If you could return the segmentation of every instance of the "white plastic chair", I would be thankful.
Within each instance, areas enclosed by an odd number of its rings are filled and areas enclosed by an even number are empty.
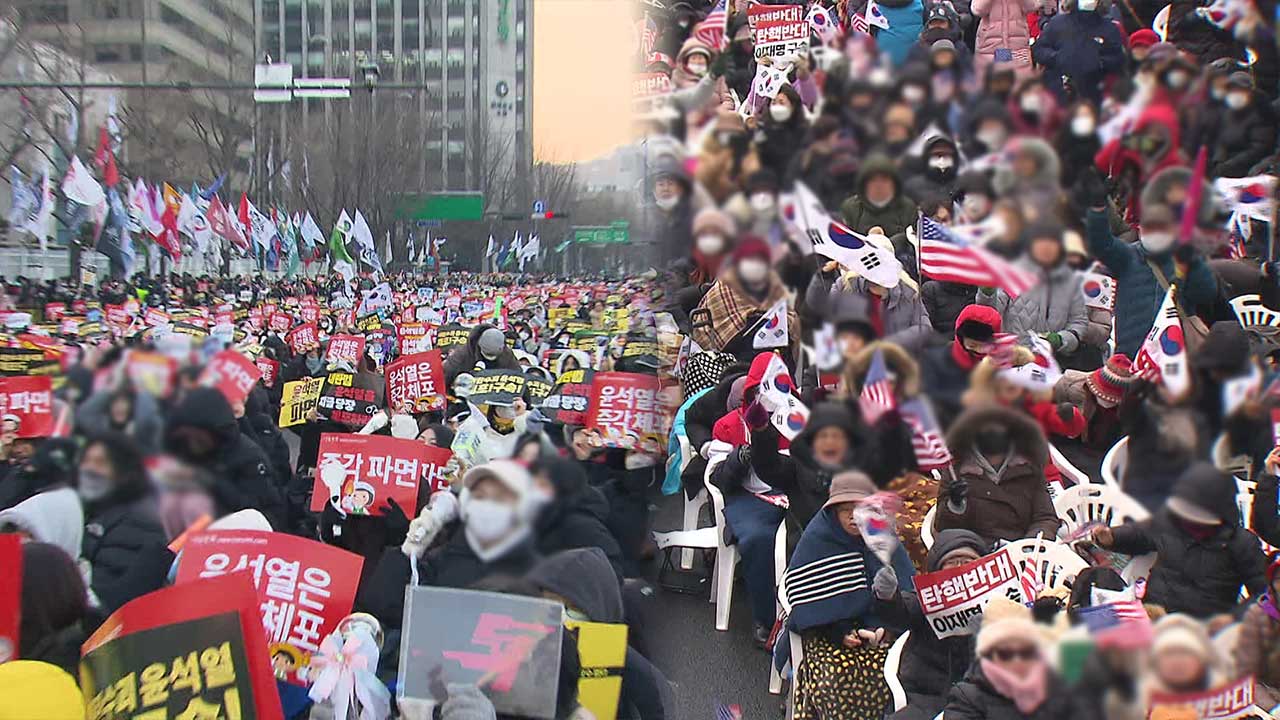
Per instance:
[[[1090,565],[1066,545],[1050,540],[1028,538],[1010,542],[1006,546],[1017,563],[1020,573],[1027,561],[1038,557],[1037,581],[1047,590],[1055,590],[1068,587],[1077,574]]]
[[[1087,483],[1068,488],[1063,491],[1054,502],[1055,512],[1064,523],[1059,532],[1060,536],[1067,537],[1081,527],[1099,523],[1110,527],[1129,521],[1143,521],[1151,515],[1142,505],[1119,489],[1108,485]]]
[[[884,678],[892,694],[895,712],[905,709],[907,702],[906,692],[898,678],[898,671],[905,645],[910,635],[909,631],[902,633],[895,641],[889,649],[884,666]]]
[[[775,593],[781,586],[783,577],[787,568],[787,523],[785,519],[780,525],[775,536],[774,556],[775,578]],[[783,681],[781,674],[771,659],[770,664],[769,694],[780,694]],[[780,598],[777,608],[777,617],[785,617]]]
[[[1129,436],[1124,436],[1111,447],[1104,456],[1101,469],[1103,483],[1117,487],[1122,487],[1121,480],[1124,476],[1128,460],[1128,450]]]
[[[937,507],[935,500],[935,505],[929,509],[922,521],[921,525],[920,534],[921,540],[927,550],[931,549],[934,542],[934,534],[933,525]]]
[[[1252,459],[1246,454],[1233,454],[1229,438],[1225,433],[1218,436],[1212,448],[1212,457],[1214,465],[1220,470],[1235,477],[1248,480],[1252,478]]]
[[[786,629],[790,650],[790,655],[787,665],[791,670],[791,680],[788,694],[786,720],[793,720],[794,716],[798,689],[796,680],[798,668],[803,660],[803,646],[801,636],[796,632]],[[783,622],[786,623],[792,612],[793,606],[788,595],[785,572],[778,587],[778,602],[784,618]],[[781,637],[777,640],[781,642]]]
[[[1078,485],[1086,484],[1093,482],[1089,475],[1076,467],[1052,444],[1049,444],[1050,458],[1063,477],[1072,481]]]

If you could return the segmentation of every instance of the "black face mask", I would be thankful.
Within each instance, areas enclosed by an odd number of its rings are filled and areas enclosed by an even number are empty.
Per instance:
[[[974,444],[978,451],[985,456],[1004,454],[1009,450],[1010,442],[1007,430],[1003,427],[998,425],[988,425],[977,432],[974,437]]]

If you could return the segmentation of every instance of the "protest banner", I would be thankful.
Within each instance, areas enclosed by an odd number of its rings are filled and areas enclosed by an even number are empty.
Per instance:
[[[232,406],[243,403],[261,376],[258,366],[242,354],[233,350],[223,350],[212,357],[199,377],[199,385],[217,388]]]
[[[542,402],[551,392],[553,388],[553,384],[539,374],[530,372],[525,374],[525,396],[530,405],[536,404]]]
[[[561,374],[553,391],[537,405],[541,411],[551,422],[567,425],[584,425],[591,395],[595,372],[589,369],[574,369]]]
[[[455,347],[466,345],[469,339],[471,330],[455,323],[450,323],[439,328],[436,335],[435,346],[447,354],[448,351]]]
[[[279,362],[259,355],[253,360],[261,374],[261,378],[264,386],[269,388],[274,387],[277,378],[279,374]]]
[[[315,300],[313,300],[303,302],[299,307],[299,319],[304,323],[314,323],[318,322],[320,313],[319,308]]]
[[[270,665],[256,593],[249,575],[232,575],[227,577],[194,581],[159,590],[134,599],[112,614],[81,648],[80,687],[86,701],[87,720],[122,720],[149,717],[224,717],[246,720],[282,720],[282,709]]]
[[[303,354],[311,347],[319,344],[318,326],[314,323],[306,323],[293,328],[286,336],[286,342],[296,354]]]
[[[336,629],[338,622],[351,612],[363,563],[361,556],[324,543],[283,533],[249,530],[212,530],[191,537],[184,546],[176,577],[176,585],[243,571],[253,580],[273,672],[277,679],[305,685],[310,656],[318,651],[321,640]]]
[[[384,436],[335,433],[323,433],[320,438],[310,509],[318,512],[336,496],[338,505],[346,513],[356,515],[381,515],[388,501],[395,501],[409,518],[416,517],[418,490],[421,480],[432,464],[427,445],[418,441]],[[340,466],[344,473],[339,484],[332,488],[326,485],[322,476],[328,465]]]
[[[552,328],[558,328],[576,316],[576,309],[567,305],[548,308],[548,325]]]
[[[748,15],[752,22],[752,31],[754,42],[754,56],[758,60],[764,57],[771,57],[776,64],[790,65],[800,54],[808,51],[810,30],[804,5],[764,5],[758,4],[750,7]]]
[[[309,377],[285,383],[283,387],[278,422],[279,427],[283,429],[305,423],[309,412],[318,408],[319,399],[325,383],[326,377]]]
[[[655,376],[623,372],[607,372],[594,374],[585,425],[599,430],[606,446],[630,448],[636,447],[642,439],[652,436],[659,428],[656,399],[659,383]]]
[[[0,377],[0,416],[7,422],[13,421],[16,425],[16,438],[35,438],[46,437],[51,433],[54,423],[52,407],[52,379],[48,376],[34,376],[32,377]]]
[[[478,405],[489,404],[504,406],[509,406],[513,404],[515,399],[524,395],[526,379],[523,373],[518,371],[502,369],[493,369],[479,372],[474,375],[474,381],[471,386],[469,401]]]
[[[564,627],[575,636],[579,657],[580,673],[578,684],[579,702],[590,711],[597,720],[616,720],[627,649],[628,626],[624,624],[599,623],[567,620]]]
[[[130,350],[125,358],[125,375],[134,387],[157,397],[167,397],[172,390],[176,378],[177,368],[177,360],[162,353]]]
[[[397,332],[399,354],[405,356],[425,352],[431,348],[428,342],[428,328],[426,324],[421,322],[408,322],[398,325]]]
[[[1228,720],[1236,718],[1247,718],[1268,717],[1254,703],[1255,677],[1250,675],[1223,686],[1199,693],[1185,694],[1173,694],[1157,692],[1152,693],[1148,717],[1153,717],[1175,709],[1192,709],[1197,720]]]
[[[387,405],[393,410],[415,413],[444,409],[447,402],[441,351],[437,349],[401,357],[385,367]]]
[[[563,605],[549,600],[478,591],[428,587],[410,587],[406,596],[399,667],[403,697],[441,702],[446,699],[438,695],[450,683],[479,684],[500,716],[550,719],[555,716],[560,657]]]
[[[47,357],[46,353],[40,350],[5,347],[0,347],[0,376],[46,375],[61,374],[61,369],[57,361]]]
[[[22,572],[22,537],[15,533],[0,534],[0,575],[7,579],[0,587],[0,664],[15,659],[18,653],[20,636]]]
[[[366,386],[368,381],[365,377],[342,371],[336,371],[328,374],[317,406],[320,413],[327,418],[350,427],[361,428],[378,409],[377,392],[372,388]]]
[[[332,365],[339,362],[344,362],[351,368],[357,368],[364,353],[366,344],[366,340],[363,336],[344,334],[339,334],[331,336],[325,358],[326,363]]]
[[[980,621],[983,610],[992,597],[1003,595],[1019,603],[1024,601],[1017,565],[1006,548],[957,568],[918,575],[913,579],[921,609],[938,639],[959,635],[975,634]]]
[[[143,315],[143,320],[145,325],[152,327],[169,323],[170,319],[169,315],[163,311],[155,308],[148,308]]]
[[[208,336],[207,326],[193,320],[177,322],[172,324],[172,332],[193,337],[197,339],[202,339]]]
[[[59,322],[67,313],[67,307],[65,303],[61,302],[51,302],[45,304],[44,311],[44,320],[47,322]]]

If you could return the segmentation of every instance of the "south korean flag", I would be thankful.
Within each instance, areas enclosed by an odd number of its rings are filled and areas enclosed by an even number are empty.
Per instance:
[[[753,338],[753,349],[786,348],[789,343],[789,336],[787,318],[787,302],[785,298],[778,301],[766,314],[762,319],[759,327],[756,331]]]

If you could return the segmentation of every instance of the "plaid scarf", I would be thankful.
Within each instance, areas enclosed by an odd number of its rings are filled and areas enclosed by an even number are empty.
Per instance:
[[[779,300],[786,296],[786,289],[775,276],[771,276],[769,290],[760,302],[756,302],[742,287],[731,267],[721,274],[718,280],[708,291],[699,304],[699,309],[708,310],[712,324],[694,329],[693,334],[694,340],[705,350],[721,350],[741,334],[748,324],[748,317],[754,310],[764,314]],[[792,343],[797,342],[798,335],[795,314],[788,311],[788,330]]]

